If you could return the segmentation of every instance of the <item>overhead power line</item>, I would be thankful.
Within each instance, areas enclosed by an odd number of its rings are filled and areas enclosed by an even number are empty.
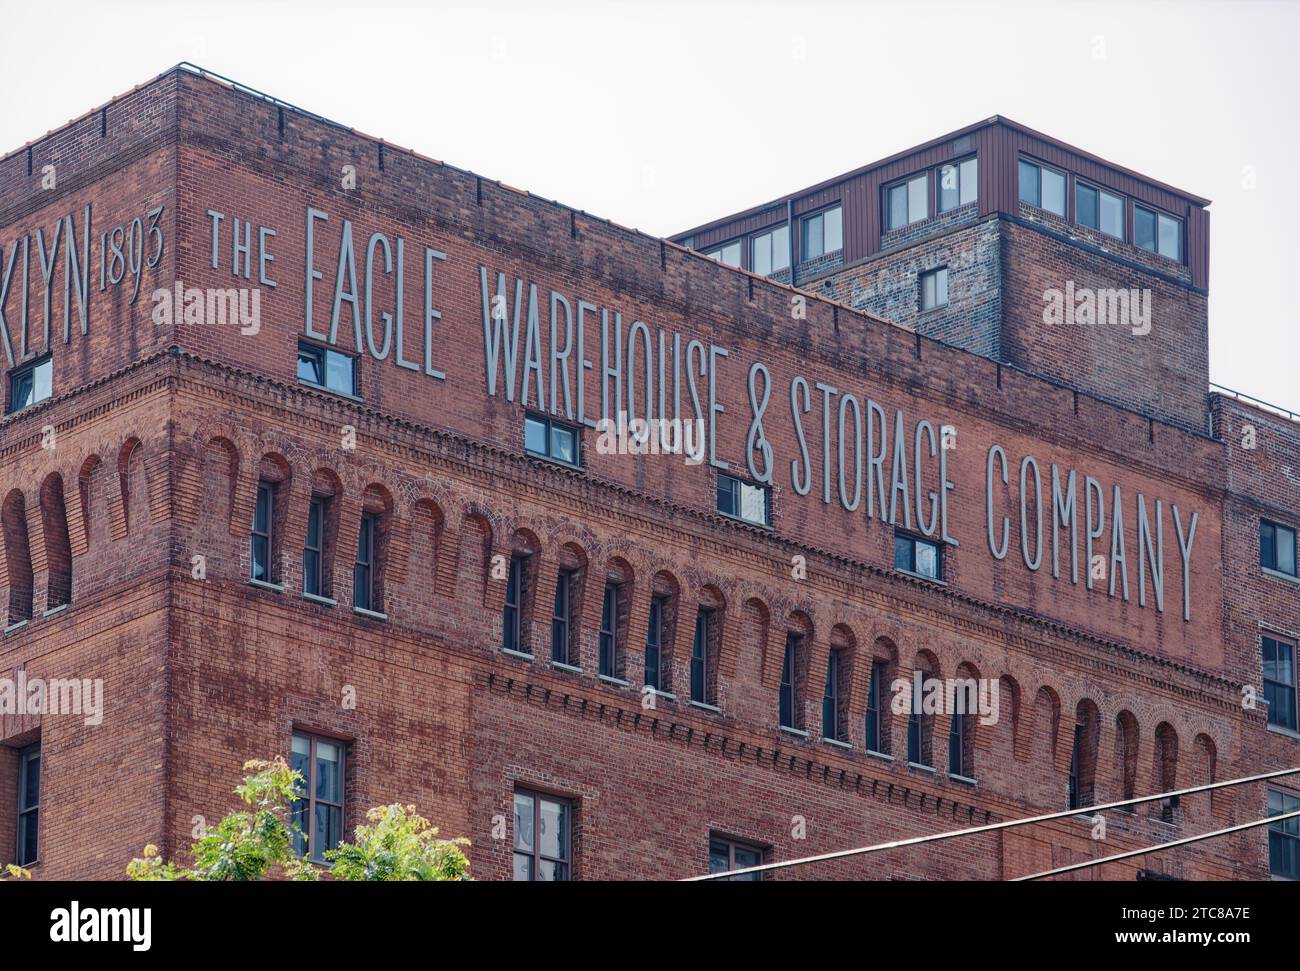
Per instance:
[[[769,863],[717,873],[685,878],[683,882],[697,882],[728,879],[740,875],[765,872],[839,859],[966,836],[970,836],[1059,819],[1093,814],[1112,809],[1164,799],[1175,798],[1228,787],[1264,781],[1300,773],[1300,766],[1219,782],[1209,783],[1178,790],[1086,807],[988,824],[964,829],[909,838],[778,862]],[[1274,816],[1247,825],[1243,828],[1290,817]],[[1160,844],[1156,849],[1177,844]]]
[[[1196,842],[1294,818],[1300,818],[1300,809],[1291,812],[1267,817],[1209,832],[1179,839],[1109,856],[1081,862],[1021,877],[1014,878],[1011,882],[1021,882],[1039,879],[1148,854]]]

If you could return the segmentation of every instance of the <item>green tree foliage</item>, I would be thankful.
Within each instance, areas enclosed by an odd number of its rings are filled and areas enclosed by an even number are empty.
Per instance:
[[[253,760],[243,766],[248,775],[234,791],[249,808],[229,814],[190,847],[194,863],[188,870],[162,858],[154,845],[145,846],[144,855],[129,862],[126,874],[135,881],[256,881],[276,873],[297,880],[317,880],[323,871],[340,880],[378,881],[469,880],[469,864],[462,847],[470,845],[467,839],[440,840],[435,827],[415,813],[415,807],[394,804],[369,810],[370,825],[357,826],[355,843],[344,843],[324,854],[329,863],[327,869],[295,855],[293,837],[300,830],[291,819],[291,804],[305,781],[280,756],[272,761]]]

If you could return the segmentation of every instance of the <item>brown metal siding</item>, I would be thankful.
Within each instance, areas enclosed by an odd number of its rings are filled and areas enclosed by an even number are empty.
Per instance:
[[[1111,165],[997,120],[953,138],[897,157],[812,191],[792,195],[796,222],[802,216],[840,201],[844,210],[844,262],[848,265],[878,253],[883,230],[884,188],[893,182],[975,152],[979,160],[979,215],[998,213],[1014,216],[1018,213],[1018,162],[1021,156],[1035,159],[1134,200],[1183,218],[1186,229],[1187,258],[1194,286],[1205,287],[1208,279],[1208,213],[1198,202]],[[785,222],[787,200],[781,199],[759,210],[694,234],[693,246],[700,251]],[[1126,236],[1132,240],[1132,206],[1126,208]],[[930,213],[935,213],[934,183],[931,179]],[[744,267],[749,265],[748,245],[742,246]],[[1066,187],[1072,213],[1073,184]],[[800,246],[795,225],[796,249]]]

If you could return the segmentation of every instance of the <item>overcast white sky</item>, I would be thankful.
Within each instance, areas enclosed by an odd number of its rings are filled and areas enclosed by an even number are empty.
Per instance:
[[[791,191],[997,113],[1211,200],[1210,360],[1212,380],[1299,411],[1300,317],[1288,288],[1300,269],[1296,165],[1299,158],[1300,2],[961,3],[887,2],[534,2],[349,3],[139,2],[85,4],[0,1],[0,154],[9,151],[185,59],[362,131],[651,233],[666,235]]]

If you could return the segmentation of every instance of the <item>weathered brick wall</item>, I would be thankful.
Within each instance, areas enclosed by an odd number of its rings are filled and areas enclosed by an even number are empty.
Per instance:
[[[956,231],[922,237],[818,282],[818,286],[835,299],[884,319],[904,324],[929,337],[998,361],[1001,347],[1001,245],[1000,224],[993,218]],[[944,266],[948,271],[948,300],[946,304],[923,312],[920,307],[920,275]]]
[[[92,734],[96,761],[70,761],[52,728],[46,874],[113,875],[149,839],[174,854],[189,843],[196,814],[210,821],[231,807],[242,760],[287,751],[295,727],[350,740],[349,827],[374,803],[412,801],[450,833],[471,836],[476,873],[505,876],[510,851],[494,837],[516,781],[578,799],[580,876],[680,876],[704,868],[710,830],[767,845],[776,858],[1063,807],[1076,711],[1097,709],[1096,797],[1119,794],[1116,721],[1130,714],[1138,726],[1137,791],[1157,788],[1153,735],[1166,722],[1179,738],[1178,784],[1205,777],[1208,739],[1219,779],[1257,767],[1262,718],[1242,719],[1237,685],[1250,671],[1244,652],[1225,652],[1221,550],[1249,543],[1223,511],[1223,446],[814,298],[792,315],[799,294],[470,175],[389,149],[359,137],[183,74],[173,82],[184,105],[176,186],[149,186],[175,200],[171,271],[188,287],[231,286],[228,233],[234,218],[260,225],[277,230],[259,330],[183,325],[157,330],[96,303],[84,352],[55,347],[56,400],[5,423],[9,476],[34,502],[47,472],[62,467],[70,521],[79,502],[91,511],[88,526],[73,527],[74,606],[13,636],[15,647],[75,622],[48,657],[114,649],[114,662],[151,671]],[[674,458],[600,455],[590,446],[582,473],[522,456],[521,406],[485,395],[479,265],[539,284],[544,332],[550,288],[645,320],[725,345],[717,457],[744,468],[748,409],[744,373],[755,358],[768,364],[775,387],[767,431],[778,459],[771,533],[715,516],[712,472]],[[796,495],[788,462],[797,452],[786,395],[796,373],[932,421],[957,425],[947,586],[894,573],[891,528],[822,499],[820,412],[807,415],[813,494]],[[304,213],[308,204],[331,213],[317,228],[315,267],[332,280],[342,219],[354,219],[359,249],[374,231],[407,240],[407,333],[422,338],[422,245],[439,248],[435,364],[448,372],[444,383],[362,355],[362,403],[296,385],[294,352],[303,327]],[[1020,563],[1018,460],[1026,454],[1111,484],[1199,511],[1191,622],[1182,620],[1174,529],[1166,520],[1166,610],[1137,607],[1136,521],[1125,511],[1133,596],[1127,601]],[[867,673],[876,655],[904,678],[915,668],[1004,679],[1002,719],[975,732],[974,788],[947,773],[948,716],[933,717],[934,773],[906,766],[905,719],[890,716],[892,763],[864,752]],[[1141,845],[1209,822],[1208,808],[1189,799],[1172,826],[1143,810],[1095,843],[1080,822],[888,860],[845,864],[836,875],[993,878]],[[811,632],[800,706],[815,730],[831,641],[850,650],[847,749],[776,729],[776,695],[786,630]],[[678,591],[671,698],[647,711],[638,690],[650,597],[656,582]],[[281,592],[249,586],[249,533],[259,469],[276,468],[285,507],[278,544]],[[303,600],[301,562],[307,504],[314,489],[335,496],[332,607]],[[505,583],[489,574],[491,556],[532,550],[530,661],[500,654]],[[384,621],[352,613],[351,563],[363,506],[384,511]],[[632,586],[625,663],[631,686],[596,679],[601,580],[615,570]],[[549,664],[548,610],[561,562],[585,564],[576,674]],[[1157,856],[1150,868],[1189,876],[1264,876],[1264,834],[1259,831],[1205,853]],[[695,606],[720,608],[718,713],[688,705],[687,663]],[[57,813],[101,763],[115,767],[102,785],[144,780],[112,808],[129,822],[90,836]],[[1011,518],[1009,559],[994,561],[987,548],[983,479],[991,443],[1006,447],[1011,478],[993,513]],[[63,357],[80,353],[137,366],[65,399]],[[157,629],[139,619],[99,636],[91,616],[116,617],[145,592],[162,598]],[[1260,807],[1231,793],[1214,802],[1214,819],[1245,821]],[[220,267],[211,268],[209,207],[226,213]],[[52,456],[40,448],[38,430],[49,418],[69,430]],[[333,287],[316,282],[317,327],[327,320]],[[807,557],[807,579],[791,579],[791,557]],[[340,186],[342,166],[356,166],[357,189]],[[600,400],[596,373],[586,388],[589,414]],[[807,840],[791,837],[793,816],[808,821]],[[10,746],[31,736],[29,724],[8,732]],[[351,317],[344,313],[340,346],[350,347]],[[184,351],[151,357],[162,339]],[[393,281],[375,278],[387,309]],[[36,568],[34,589],[48,587],[48,568]]]
[[[1023,368],[1087,390],[1128,408],[1167,419],[1193,430],[1206,429],[1208,370],[1207,295],[1172,277],[1165,267],[1160,274],[1146,272],[1135,262],[1120,264],[1098,249],[1104,244],[1128,261],[1143,250],[1112,241],[1091,246],[1066,241],[1015,223],[1004,223],[1002,352],[1005,360]],[[1142,334],[1145,324],[1046,324],[1044,317],[1046,291],[1064,291],[1071,282],[1076,290],[1109,290],[1134,288],[1150,291],[1150,331]],[[1074,234],[1100,235],[1073,226]],[[1057,230],[1062,221],[1043,216]]]

